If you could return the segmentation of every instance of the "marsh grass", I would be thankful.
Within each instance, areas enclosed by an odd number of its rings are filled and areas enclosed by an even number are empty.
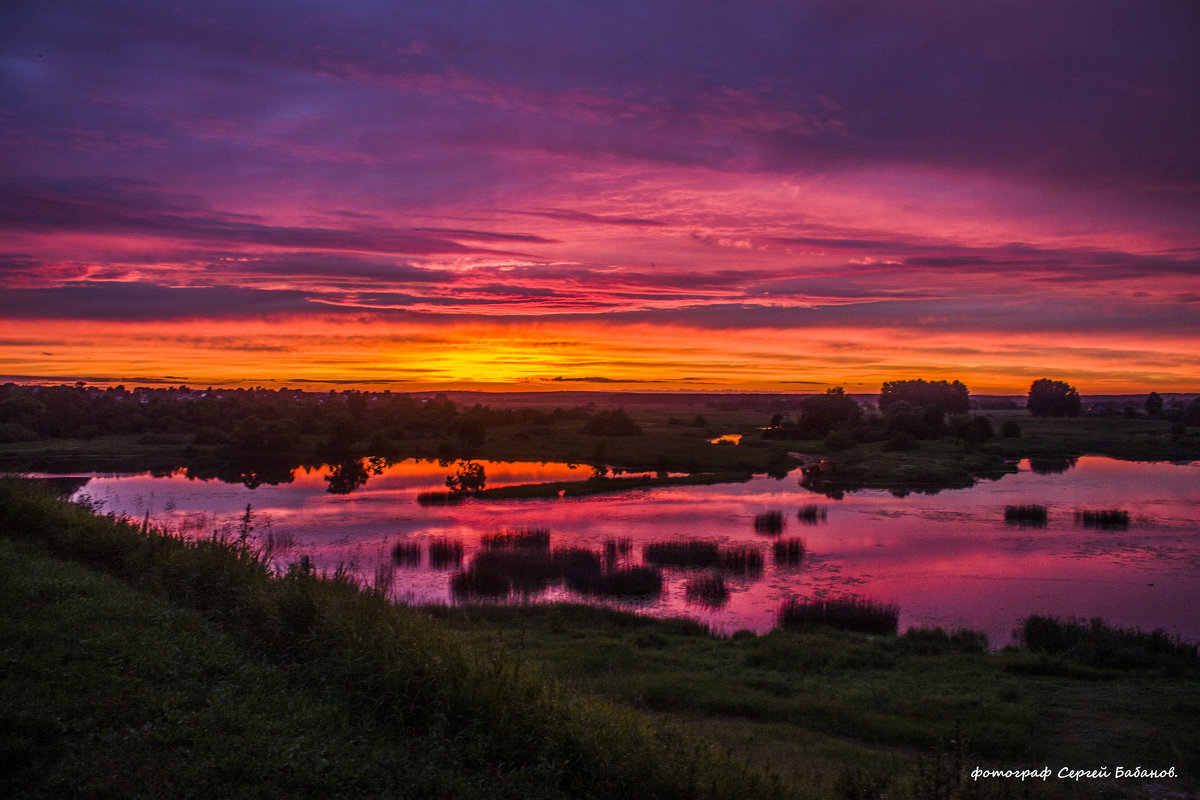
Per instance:
[[[431,540],[428,547],[430,564],[433,569],[449,569],[459,567],[464,554],[464,546],[461,541],[444,537],[439,537]]]
[[[799,509],[797,513],[797,518],[802,524],[811,525],[819,524],[827,521],[827,507],[814,504],[806,504]]]
[[[777,612],[777,621],[780,627],[792,629],[807,629],[824,626],[852,632],[883,635],[895,635],[898,625],[899,607],[893,604],[887,604],[851,597],[802,600],[794,598],[787,601]]]
[[[757,513],[754,518],[754,530],[758,533],[768,535],[777,535],[781,534],[784,528],[784,520],[782,512],[777,510]]]
[[[1109,529],[1123,529],[1129,526],[1130,519],[1128,511],[1120,509],[1103,509],[1099,510],[1077,509],[1074,513],[1075,524],[1086,528]]]
[[[1197,645],[1187,642],[1160,629],[1148,633],[1139,630],[1114,627],[1097,618],[1086,621],[1075,619],[1063,620],[1053,617],[1034,615],[1025,619],[1016,633],[1019,641],[1032,651],[1065,658],[1091,667],[1121,669],[1156,667],[1170,669],[1194,668],[1200,665]]]
[[[422,492],[417,495],[417,501],[420,505],[427,506],[444,506],[462,504],[466,499],[466,494],[461,492],[439,491],[435,490]]]
[[[1026,504],[1022,505],[1006,505],[1004,513],[1005,523],[1036,527],[1044,527],[1048,522],[1048,511],[1046,506],[1035,504]]]
[[[606,568],[614,568],[622,558],[627,558],[632,554],[633,548],[632,538],[628,537],[612,537],[604,539],[603,550]]]
[[[722,570],[731,573],[741,575],[756,575],[762,572],[764,567],[764,558],[761,550],[752,546],[738,546],[720,550],[719,565]]]
[[[642,549],[643,558],[646,562],[657,566],[683,568],[705,568],[716,566],[720,560],[720,549],[717,543],[696,539],[687,539],[683,540],[659,541],[646,543]]]
[[[711,607],[719,607],[728,602],[729,592],[722,577],[719,573],[709,573],[689,578],[684,587],[685,598],[688,602],[700,604]]]
[[[415,567],[421,565],[422,549],[420,544],[416,542],[408,542],[402,541],[396,543],[391,550],[391,559],[395,564],[407,567]]]
[[[489,533],[484,533],[481,537],[481,545],[487,549],[497,549],[548,550],[550,546],[550,533],[548,529],[542,528],[529,528],[516,530],[505,530]]]
[[[773,554],[775,564],[783,566],[796,566],[803,563],[806,550],[804,540],[797,537],[780,539],[773,543]]]
[[[600,597],[615,597],[647,598],[661,594],[663,589],[662,575],[657,569],[647,566],[633,566],[598,572],[578,572],[567,576],[567,587],[581,594]]]

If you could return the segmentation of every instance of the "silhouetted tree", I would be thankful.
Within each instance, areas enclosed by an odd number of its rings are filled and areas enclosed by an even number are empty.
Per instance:
[[[834,387],[827,390],[825,394],[806,397],[800,402],[800,418],[798,422],[800,428],[816,436],[823,436],[835,430],[848,427],[862,420],[863,410],[852,397],[845,395],[843,387]]]
[[[969,409],[969,392],[966,386],[959,381],[948,382],[944,380],[928,382],[922,379],[890,381],[883,383],[879,402],[880,411],[885,413],[889,406],[897,402],[905,402],[916,408],[938,408],[945,414],[960,414],[967,413]]]
[[[1041,417],[1068,417],[1079,416],[1081,409],[1081,401],[1077,390],[1067,383],[1043,378],[1036,381],[1031,385],[1027,407],[1031,415]]]
[[[589,418],[583,429],[584,434],[600,436],[627,436],[640,435],[643,431],[629,416],[623,409],[618,408],[610,411],[601,411]]]
[[[484,488],[486,479],[485,472],[483,465],[476,462],[467,461],[461,463],[455,473],[446,478],[446,484],[450,491],[459,494],[478,492]]]
[[[1157,418],[1162,411],[1164,402],[1161,396],[1157,392],[1153,391],[1147,396],[1145,403],[1145,410],[1148,416],[1152,418]]]

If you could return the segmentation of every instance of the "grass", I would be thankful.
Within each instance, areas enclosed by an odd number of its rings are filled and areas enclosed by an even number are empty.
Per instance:
[[[777,535],[781,534],[784,528],[784,521],[782,512],[777,510],[757,513],[754,518],[754,530],[758,533],[768,535]]]
[[[797,513],[797,518],[802,524],[813,525],[827,521],[827,511],[826,507],[813,504],[806,504],[799,509]]]
[[[337,575],[322,580],[302,561],[277,578],[234,541],[186,543],[37,497],[3,482],[0,494],[0,781],[7,796],[382,796],[445,797],[1023,797],[1020,782],[965,784],[956,763],[1012,768],[1033,764],[1124,764],[1177,769],[1181,779],[1156,783],[1055,781],[1031,787],[1033,797],[1154,797],[1200,790],[1200,669],[1189,662],[1102,668],[1024,646],[993,654],[970,632],[914,631],[901,636],[869,637],[825,627],[717,637],[692,620],[655,620],[601,608],[555,605],[399,609]]]
[[[1021,505],[1009,505],[1005,507],[1004,518],[1007,523],[1044,527],[1048,522],[1048,510],[1046,506],[1035,504],[1025,504]]]
[[[1200,665],[1197,644],[1186,643],[1160,629],[1149,633],[1112,627],[1099,618],[1086,621],[1072,619],[1064,621],[1057,618],[1035,615],[1024,620],[1019,631],[1020,641],[1033,652],[1059,656],[1093,667],[1121,669],[1156,667],[1172,670],[1194,669]]]
[[[1129,527],[1129,512],[1121,509],[1112,509],[1090,510],[1075,510],[1074,517],[1076,524],[1088,528],[1111,529],[1123,529]]]
[[[461,541],[443,537],[439,537],[430,541],[428,548],[429,552],[430,565],[435,569],[444,569],[455,568],[461,563],[464,553],[464,546]]]
[[[773,551],[774,561],[777,565],[796,566],[803,562],[805,553],[805,544],[802,538],[795,537],[776,540],[773,544]]]
[[[421,547],[419,543],[413,542],[397,542],[393,547],[391,551],[392,560],[397,564],[404,566],[419,566],[421,561]]]
[[[645,544],[642,549],[644,562],[658,566],[682,568],[707,568],[715,566],[720,562],[720,549],[718,543],[701,540],[689,539],[677,541],[658,541]]]
[[[469,642],[503,640],[515,655],[571,686],[696,730],[735,755],[778,773],[798,786],[799,796],[816,799],[854,797],[1024,797],[1025,785],[1001,781],[937,794],[921,783],[918,765],[951,764],[956,753],[973,766],[1015,768],[1032,764],[1131,764],[1174,766],[1188,777],[1145,787],[1124,782],[1093,782],[1083,786],[1055,780],[1030,787],[1031,797],[1157,797],[1200,789],[1200,756],[1190,744],[1200,732],[1200,671],[1175,674],[1156,668],[1065,673],[1021,671],[1023,666],[1057,658],[1019,648],[991,654],[984,637],[971,631],[915,630],[896,637],[873,637],[825,628],[715,637],[692,621],[650,619],[598,607],[540,606],[431,608],[430,612]],[[852,793],[873,784],[877,793]]]
[[[715,572],[698,576],[688,579],[684,586],[685,597],[688,602],[697,603],[712,607],[719,607],[725,604],[729,598],[729,592],[721,575]]]
[[[424,615],[390,603],[339,574],[322,578],[303,560],[275,576],[254,552],[235,540],[187,541],[48,499],[21,482],[0,480],[0,552],[3,641],[0,746],[6,769],[0,772],[8,796],[394,796],[398,790],[414,797],[769,797],[792,793],[788,786],[721,754],[702,740],[642,715],[584,695],[566,693],[491,647],[467,643]]]
[[[841,630],[880,635],[896,634],[899,614],[898,606],[850,597],[840,598],[803,600],[792,598],[779,609],[777,616],[778,625],[785,628],[801,629],[825,626]]]

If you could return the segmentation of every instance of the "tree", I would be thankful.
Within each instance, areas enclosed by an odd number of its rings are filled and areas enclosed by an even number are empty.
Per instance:
[[[1152,418],[1157,418],[1163,409],[1164,402],[1161,396],[1157,392],[1153,391],[1147,396],[1145,403],[1145,410],[1148,416]]]
[[[1027,407],[1031,415],[1041,417],[1068,417],[1079,416],[1081,409],[1081,402],[1077,389],[1065,382],[1043,378],[1036,381],[1031,385]]]
[[[852,397],[845,395],[843,387],[834,387],[827,390],[825,394],[806,397],[801,401],[799,427],[810,435],[823,436],[837,429],[846,428],[860,421],[863,416],[862,409]]]
[[[446,484],[452,493],[459,494],[473,493],[480,491],[485,487],[486,477],[483,465],[472,461],[463,461],[454,474],[446,478]]]
[[[944,380],[931,382],[920,379],[890,381],[883,383],[879,403],[880,412],[885,412],[893,403],[904,402],[916,408],[938,408],[945,414],[966,414],[969,410],[969,389],[959,381],[948,382]]]

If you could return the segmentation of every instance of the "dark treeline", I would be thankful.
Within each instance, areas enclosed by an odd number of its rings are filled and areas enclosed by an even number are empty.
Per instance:
[[[533,408],[493,408],[481,405],[461,408],[441,394],[427,400],[392,392],[366,393],[352,390],[315,393],[292,390],[247,389],[197,390],[184,387],[160,389],[90,388],[83,386],[21,386],[9,383],[0,387],[0,443],[55,438],[91,439],[111,435],[142,435],[146,444],[171,443],[154,437],[190,437],[190,445],[217,446],[235,454],[287,454],[308,447],[304,437],[315,437],[319,452],[338,455],[356,446],[383,455],[396,440],[442,438],[466,447],[480,445],[491,427],[516,424],[550,424],[573,420],[586,423],[593,414],[581,408],[548,412]]]
[[[949,434],[972,441],[986,441],[996,435],[988,417],[969,414],[969,393],[966,386],[959,382],[912,380],[884,382],[879,404],[880,415],[867,415],[859,404],[839,387],[831,388],[823,395],[815,395],[801,400],[799,416],[793,419],[776,413],[763,435],[769,439],[825,439],[829,448],[839,449],[857,442],[887,441],[895,449],[904,449],[915,440],[940,438]]]

